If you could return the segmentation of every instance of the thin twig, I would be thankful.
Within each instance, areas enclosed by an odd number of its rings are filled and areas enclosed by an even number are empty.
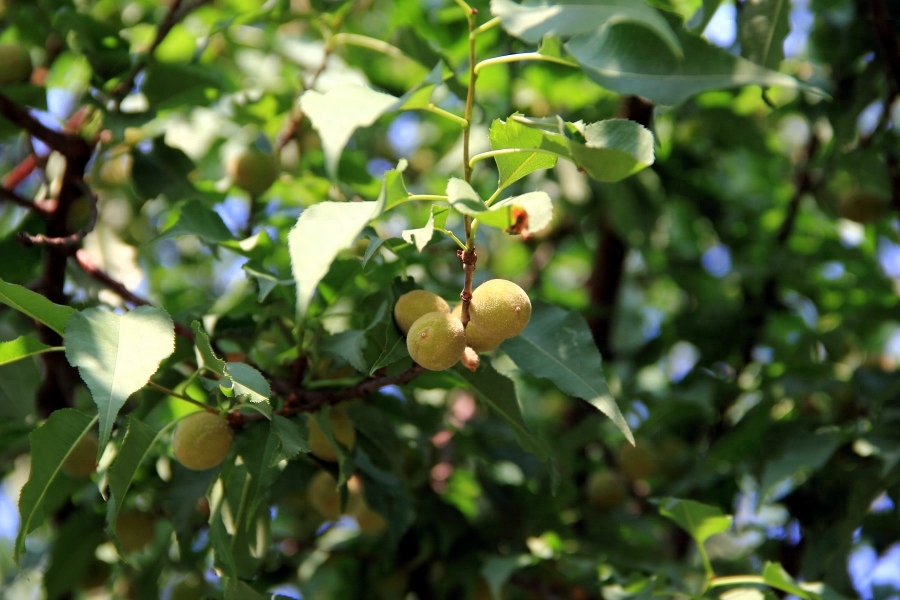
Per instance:
[[[2,186],[0,186],[0,200],[8,201],[35,212],[43,216],[46,212],[39,206],[33,202],[19,195],[13,191]]]
[[[41,234],[29,234],[26,232],[19,232],[16,237],[18,242],[27,247],[38,245],[48,245],[68,249],[76,247],[81,243],[85,236],[91,232],[94,228],[98,219],[98,200],[94,194],[82,180],[75,180],[75,185],[81,189],[89,199],[89,217],[87,222],[84,227],[73,233],[65,236],[52,237]]]
[[[104,285],[108,289],[120,297],[127,302],[135,306],[146,306],[151,305],[151,302],[130,291],[126,286],[95,265],[91,259],[87,251],[80,249],[75,252],[74,256],[76,263],[88,276]],[[194,341],[194,332],[188,327],[180,323],[175,322],[175,330],[178,335],[186,339]]]

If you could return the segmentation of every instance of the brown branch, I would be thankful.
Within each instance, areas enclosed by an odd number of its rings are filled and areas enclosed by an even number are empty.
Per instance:
[[[127,302],[135,306],[150,306],[151,302],[132,292],[123,284],[95,265],[86,250],[80,249],[74,253],[75,262],[84,273],[104,286]],[[194,341],[194,333],[188,326],[175,322],[175,330],[178,335],[190,341]]]
[[[457,250],[457,255],[462,263],[464,274],[464,287],[460,294],[461,302],[461,312],[460,319],[465,328],[470,320],[469,308],[472,296],[472,290],[474,275],[476,268],[477,256],[474,250]]]
[[[76,134],[69,134],[50,129],[30,114],[29,110],[0,93],[0,113],[15,125],[41,140],[54,150],[59,152],[69,159],[90,154],[90,148],[87,142]]]
[[[145,53],[137,60],[123,80],[109,93],[116,107],[132,88],[140,72],[145,69],[155,52],[174,27],[191,12],[210,1],[208,0],[195,0],[182,5],[183,0],[172,0],[165,16],[157,28],[155,38]]]
[[[891,100],[900,94],[900,42],[893,31],[891,16],[885,0],[870,0],[869,5],[871,10],[870,19],[877,39],[883,55],[883,60],[891,92]],[[890,107],[886,105],[884,111]]]
[[[19,195],[10,189],[0,186],[0,200],[4,200],[13,203],[42,215],[46,214],[43,208],[42,208],[33,202]]]
[[[93,231],[98,218],[98,201],[96,197],[83,180],[76,180],[75,185],[81,189],[89,199],[89,219],[85,226],[73,233],[63,236],[57,236],[53,237],[40,234],[29,234],[26,232],[19,232],[16,237],[17,241],[26,247],[30,247],[36,245],[43,245],[54,246],[65,249],[70,249],[79,246],[86,235]]]
[[[25,158],[8,173],[3,177],[2,185],[11,190],[15,188],[33,172],[37,166],[37,159],[36,154],[32,153]]]

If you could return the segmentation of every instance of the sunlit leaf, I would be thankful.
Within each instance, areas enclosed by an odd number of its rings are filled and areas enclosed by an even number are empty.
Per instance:
[[[129,396],[144,386],[159,367],[161,361],[171,355],[174,349],[174,324],[164,309],[143,306],[121,315],[99,309],[88,309],[72,316],[65,329],[66,356],[70,364],[76,367],[89,389],[99,412],[100,426],[99,445],[102,449],[107,443],[117,414]]]
[[[537,191],[507,198],[493,205],[490,210],[494,211],[516,207],[524,211],[528,219],[526,225],[520,233],[529,234],[543,230],[551,223],[553,212],[553,203],[548,193],[541,191]]]
[[[268,382],[262,374],[256,369],[244,363],[238,362],[225,362],[225,375],[233,381],[233,387],[235,395],[240,396],[248,396],[251,401],[255,403],[267,402],[271,395],[271,390]]]
[[[49,346],[41,342],[33,336],[19,336],[17,339],[6,342],[0,342],[0,365],[11,363],[25,358],[60,349]]]
[[[772,587],[796,596],[800,598],[808,599],[814,596],[798,585],[795,581],[785,570],[780,563],[767,562],[764,567],[762,572],[762,576],[766,584]]]
[[[45,297],[22,286],[6,282],[0,279],[0,302],[44,324],[58,333],[63,334],[68,320],[76,311],[72,307],[55,304]]]
[[[498,187],[502,189],[536,170],[552,168],[556,165],[557,155],[544,152],[517,152],[512,154],[498,155],[494,157],[499,173]],[[496,120],[492,123],[490,130],[490,141],[492,150],[510,149],[540,149],[546,138],[541,131],[527,127],[513,118],[506,121]]]
[[[318,284],[327,273],[334,259],[340,250],[350,246],[369,221],[381,213],[384,205],[383,196],[376,202],[324,202],[311,206],[304,211],[288,235],[288,245],[291,258],[292,271],[296,286],[298,320],[302,319],[307,311]]]
[[[689,500],[670,498],[660,500],[660,513],[672,520],[689,534],[700,545],[711,536],[726,531],[731,527],[732,517],[724,514],[716,507]]]
[[[532,300],[533,309],[530,322],[521,334],[502,343],[501,347],[520,368],[536,376],[549,379],[563,391],[586,401],[607,415],[633,444],[634,439],[630,429],[609,390],[602,369],[602,359],[584,317],[576,311],[570,311],[542,302]]]

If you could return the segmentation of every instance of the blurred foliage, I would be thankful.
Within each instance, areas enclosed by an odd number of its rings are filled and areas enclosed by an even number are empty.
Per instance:
[[[875,558],[894,556],[900,539],[900,409],[900,225],[894,212],[900,207],[900,6],[887,0],[572,2],[525,3],[455,0],[0,0],[0,43],[25,46],[34,66],[30,79],[0,88],[0,598],[236,598],[523,599],[532,598],[888,598],[892,581],[869,579]],[[463,214],[477,219],[475,284],[499,276],[526,288],[535,307],[532,328],[482,357],[479,369],[424,372],[413,367],[390,313],[399,294],[423,287],[455,304],[465,281],[453,237],[466,242]],[[191,402],[227,411],[237,434],[227,461],[210,471],[191,472],[172,458],[171,437],[179,419],[197,409]],[[233,183],[235,163],[248,148],[279,157],[272,187]],[[80,439],[100,438],[98,470],[85,479],[60,468]],[[701,36],[720,4],[737,33],[727,48]],[[470,48],[479,67],[470,122],[465,124]],[[513,236],[515,205],[547,225]],[[328,416],[337,405],[357,432],[349,447]],[[309,452],[312,429],[334,446],[334,462]],[[116,528],[122,515],[138,515],[142,527]],[[36,122],[69,140],[53,143]]]

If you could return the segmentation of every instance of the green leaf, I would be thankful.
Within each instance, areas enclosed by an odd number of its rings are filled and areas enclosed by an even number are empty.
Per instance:
[[[225,590],[225,600],[268,600],[272,594],[261,594],[239,579],[233,578],[227,578]]]
[[[702,0],[702,4],[690,18],[686,25],[690,30],[701,34],[706,28],[721,4],[722,0]]]
[[[682,55],[681,45],[674,31],[660,13],[641,0],[559,0],[551,3],[546,0],[519,5],[509,0],[491,0],[491,14],[500,18],[503,26],[509,33],[532,44],[537,44],[546,35],[565,37],[596,30],[606,24],[629,22],[640,28],[645,38],[648,28],[653,34],[652,39],[655,43],[666,47],[666,54],[677,57]]]
[[[477,219],[484,224],[503,229],[508,228],[513,222],[510,212],[508,207],[493,208],[487,206],[470,184],[458,178],[451,178],[448,182],[446,191],[451,207],[460,213]]]
[[[494,157],[499,173],[498,189],[503,189],[518,180],[539,169],[548,169],[554,167],[558,156],[544,152],[522,152],[513,154],[499,155]],[[491,150],[510,149],[521,149],[542,148],[545,138],[542,132],[528,127],[512,118],[504,122],[498,119],[492,123],[489,134]]]
[[[102,518],[88,509],[72,513],[59,528],[56,533],[43,581],[47,600],[54,600],[71,597],[72,585],[89,575],[91,567],[96,564],[95,549],[105,541]]]
[[[0,365],[11,363],[28,357],[63,349],[60,347],[52,347],[42,343],[38,339],[33,336],[27,336],[23,335],[13,340],[5,342],[0,342]]]
[[[106,532],[111,536],[119,551],[123,555],[116,531],[115,525],[129,488],[141,464],[149,454],[154,444],[164,433],[168,428],[157,432],[131,414],[127,421],[127,427],[125,436],[113,462],[109,468],[108,481],[110,496],[107,505]]]
[[[507,198],[491,206],[491,212],[517,207],[523,209],[527,215],[527,225],[521,233],[528,234],[537,232],[548,226],[552,220],[553,208],[552,200],[546,192],[537,191]]]
[[[381,213],[384,205],[384,187],[377,202],[324,202],[311,206],[304,211],[288,235],[288,246],[291,259],[292,272],[296,286],[298,320],[302,320],[308,309],[318,284],[327,273],[333,261],[340,250],[350,246],[367,224]]]
[[[408,243],[413,244],[421,253],[434,236],[434,212],[436,207],[432,207],[429,217],[424,227],[416,229],[408,229],[401,232],[402,239]]]
[[[794,595],[800,598],[808,599],[813,597],[811,594],[799,586],[795,581],[784,569],[781,564],[772,562],[767,562],[764,567],[762,573],[762,577],[767,585],[774,588]]]
[[[310,451],[308,444],[308,432],[304,423],[297,419],[289,419],[276,413],[271,420],[271,430],[278,437],[280,444],[278,451],[273,460],[273,465],[283,459],[290,460],[302,453],[309,453]]]
[[[520,335],[502,342],[501,347],[520,368],[536,376],[549,379],[563,391],[571,395],[585,400],[611,418],[630,442],[635,443],[632,433],[609,390],[602,369],[602,359],[584,317],[576,311],[570,311],[539,301],[533,301],[532,317],[527,327]]]
[[[368,370],[363,352],[365,344],[365,338],[366,332],[361,330],[348,330],[323,338],[320,345],[321,350],[326,353],[336,356],[345,360],[354,368],[362,373],[366,373]]]
[[[478,399],[490,407],[492,411],[505,420],[511,427],[521,447],[526,451],[532,453],[542,461],[546,461],[550,455],[550,450],[546,443],[530,432],[523,418],[513,382],[509,379],[495,370],[486,356],[482,356],[480,366],[473,372],[461,365],[457,365],[453,371],[459,378],[466,382]]]
[[[209,105],[230,87],[226,79],[217,75],[219,71],[208,67],[152,61],[146,68],[142,90],[152,108],[159,110],[187,105],[200,106]]]
[[[174,237],[186,235],[195,235],[205,242],[210,243],[229,241],[234,239],[234,237],[218,213],[196,200],[190,200],[179,206],[178,220],[149,243],[154,243]]]
[[[741,48],[741,56],[755,63],[771,69],[777,69],[784,58],[783,43],[789,32],[789,14],[791,7],[791,0],[759,0],[748,4],[739,12],[738,37]]]
[[[271,395],[271,390],[268,382],[258,370],[244,363],[236,362],[227,362],[225,365],[225,375],[233,381],[233,389],[236,396],[248,396],[251,401],[255,403],[267,402]]]
[[[623,119],[611,119],[585,125],[582,129],[581,124],[572,124],[584,137],[584,144],[569,138],[568,143],[575,163],[594,179],[607,182],[619,181],[653,164],[654,160],[654,138],[650,131],[634,121]]]
[[[833,429],[828,429],[812,433],[802,433],[792,437],[782,453],[767,462],[760,481],[759,497],[761,501],[769,494],[776,485],[799,474],[815,472],[826,464],[842,442],[839,432]]]
[[[100,425],[99,448],[104,448],[108,441],[117,414],[130,395],[144,386],[158,368],[161,361],[171,355],[174,350],[174,324],[164,309],[144,306],[121,315],[95,308],[84,310],[70,318],[65,330],[66,356],[70,364],[76,367],[90,390],[99,412]]]
[[[63,334],[67,323],[72,314],[76,312],[73,308],[53,303],[45,297],[22,286],[6,282],[0,279],[0,301],[14,309],[38,321],[52,329],[61,335]]]
[[[314,90],[308,90],[299,98],[300,106],[320,136],[325,158],[326,169],[331,179],[336,179],[339,158],[344,148],[357,128],[370,126],[380,117],[389,111],[398,108],[402,102],[398,98],[360,85],[344,84],[330,89],[324,94]]]
[[[43,523],[46,517],[45,504],[50,498],[52,485],[56,479],[62,464],[79,441],[96,423],[97,417],[91,417],[73,409],[65,408],[53,412],[47,420],[29,435],[31,446],[31,462],[29,478],[21,490],[19,502],[20,525],[14,548],[14,558],[18,566],[19,556],[24,549],[25,537]]]
[[[31,423],[31,418],[35,413],[35,393],[41,380],[41,374],[36,361],[32,360],[0,366],[0,420],[8,422]],[[28,426],[29,432],[32,427]]]
[[[182,150],[171,147],[165,144],[163,137],[158,137],[152,140],[152,146],[148,151],[144,151],[142,146],[135,146],[132,152],[133,161],[132,168],[132,176],[135,190],[142,200],[151,200],[163,194],[173,200],[182,200],[198,194],[187,175],[196,167],[193,162]]]
[[[217,357],[211,345],[210,338],[198,321],[192,321],[191,326],[195,334],[195,347],[199,356],[198,363],[203,367],[212,371],[221,376],[225,376],[225,362]]]
[[[711,536],[726,531],[731,527],[732,517],[724,514],[716,507],[689,500],[685,500],[669,497],[660,500],[660,513],[673,521],[690,535],[700,545]]]
[[[628,23],[609,24],[595,32],[580,34],[567,41],[566,48],[590,78],[607,89],[623,94],[641,95],[659,104],[677,105],[691,96],[704,91],[740,87],[748,85],[777,86],[815,90],[788,75],[762,67],[715,46],[698,36],[682,30],[679,34],[684,50],[684,59],[678,59],[668,54],[666,46],[655,38],[648,38],[641,28]]]

